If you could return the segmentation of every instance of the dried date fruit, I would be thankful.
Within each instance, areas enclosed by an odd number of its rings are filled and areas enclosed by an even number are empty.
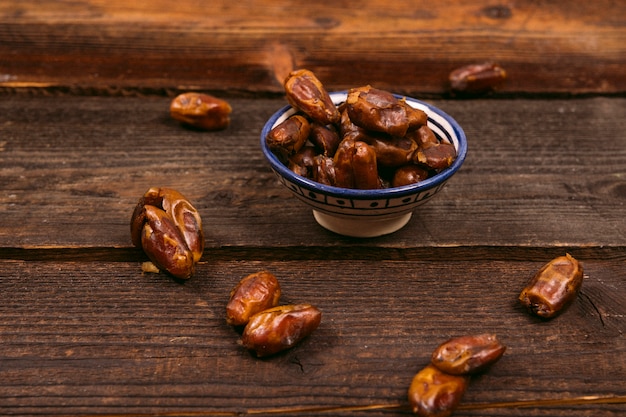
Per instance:
[[[180,279],[188,279],[193,275],[196,263],[200,260],[204,249],[204,237],[200,215],[191,203],[181,194],[174,189],[153,187],[148,190],[139,201],[134,210],[131,220],[131,238],[134,245],[141,248],[157,267]]]
[[[364,189],[380,189],[382,185],[378,172],[376,157],[375,151],[368,145],[364,142],[353,140],[349,134],[340,144],[338,149],[333,159],[334,177],[336,186],[345,188]]]
[[[310,304],[295,304],[275,307],[258,313],[251,317],[243,331],[241,342],[244,347],[255,352],[258,357],[269,356],[290,348],[312,333],[319,325],[321,321],[321,311]]]
[[[451,415],[458,406],[467,388],[469,381],[469,377],[465,376],[451,375],[443,372],[433,365],[430,364],[417,373],[414,377],[410,385],[408,392],[408,398],[412,411],[420,417],[447,417]]]
[[[317,155],[316,149],[312,146],[303,146],[297,153],[292,156],[288,158],[288,166],[290,170],[299,175],[308,178],[312,178],[313,175],[314,165],[315,164],[314,159]]]
[[[354,173],[352,166],[353,155],[355,151],[355,141],[348,135],[343,139],[338,148],[333,159],[333,163],[335,175],[335,184],[337,187],[350,188],[355,188],[355,182]]]
[[[417,143],[409,137],[392,137],[380,135],[371,135],[362,140],[372,147],[376,155],[377,164],[382,167],[397,167],[405,165],[411,161],[418,148]]]
[[[312,179],[317,182],[322,184],[334,186],[336,183],[336,177],[333,159],[329,157],[322,155],[317,155],[314,159],[313,172]]]
[[[233,289],[230,294],[230,298],[226,308],[226,320],[228,324],[235,326],[241,326],[247,324],[249,320],[253,315],[278,305],[281,293],[280,285],[276,277],[271,273],[267,271],[259,271],[243,278]]]
[[[275,153],[281,160],[286,161],[292,155],[298,152],[305,144],[308,138],[310,131],[310,124],[307,118],[300,115],[293,115],[276,126],[269,131],[266,137],[266,142],[271,151]]]
[[[173,99],[170,105],[170,111],[171,117],[187,125],[206,130],[221,130],[226,128],[230,123],[230,116],[232,109],[228,102],[210,95],[200,93],[190,92],[181,94]]]
[[[415,141],[419,148],[423,148],[422,149],[437,145],[440,143],[436,136],[432,130],[428,125],[424,125],[415,131],[409,133],[409,137],[414,141]]]
[[[325,99],[328,94],[317,78],[309,70],[298,70],[290,74],[284,82],[288,100],[297,113],[272,129],[266,137],[266,143],[279,160],[297,174],[322,184],[351,189],[377,189],[412,184],[423,180],[450,166],[457,157],[456,148],[451,144],[439,138],[428,125],[428,117],[425,112],[409,105],[405,97],[400,98],[392,93],[367,86],[349,89],[345,102],[335,105]],[[315,147],[316,155],[311,155],[311,147]],[[333,117],[326,118],[331,112]],[[377,175],[372,171],[375,166]],[[291,126],[282,125],[289,122]]]
[[[483,371],[501,358],[507,348],[500,343],[495,335],[491,334],[480,334],[474,335],[463,336],[451,339],[438,346],[433,353],[431,359],[432,364],[445,373],[456,375],[468,375],[478,373]]]
[[[542,267],[533,277],[522,291],[519,297],[519,301],[527,308],[529,312],[543,318],[550,318],[556,315],[576,297],[580,290],[583,280],[583,267],[577,260],[567,253],[566,255],[555,258]]]
[[[287,101],[295,108],[301,111],[315,121],[323,125],[331,124],[338,122],[340,117],[339,112],[325,88],[316,76],[310,70],[300,69],[291,72],[286,78],[284,82],[284,87],[286,94]]]
[[[412,184],[417,183],[426,179],[430,176],[430,173],[425,169],[420,166],[416,165],[405,165],[405,166],[398,168],[394,173],[391,184],[392,187],[398,187]]]
[[[405,136],[407,132],[418,128],[427,123],[427,114],[421,110],[409,106],[404,99],[399,99],[389,92],[367,86],[350,89],[346,101],[346,109],[352,123],[364,129],[386,133],[393,136],[400,137]]]
[[[449,167],[452,164],[456,157],[456,148],[451,144],[446,142],[442,142],[434,145],[418,149],[415,153],[413,158],[415,163],[420,163],[425,165],[432,169],[439,170]]]
[[[356,141],[355,143],[351,166],[353,171],[355,188],[360,189],[378,189],[382,187],[378,173],[376,153],[371,147],[364,142],[360,141]]]
[[[505,80],[507,75],[505,70],[497,64],[489,62],[467,65],[456,69],[450,73],[449,77],[450,87],[453,92],[468,94],[476,94],[488,92],[494,90],[502,85]]]
[[[322,125],[316,122],[311,123],[309,140],[320,152],[323,156],[333,157],[341,140],[335,128],[331,125]]]

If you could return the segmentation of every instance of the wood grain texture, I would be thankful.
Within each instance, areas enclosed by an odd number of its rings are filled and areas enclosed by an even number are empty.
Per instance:
[[[0,203],[4,214],[0,218],[0,246],[7,248],[130,248],[129,219],[138,198],[151,186],[171,186],[186,195],[198,208],[205,223],[208,249],[265,247],[301,249],[364,247],[362,240],[339,237],[319,227],[309,210],[278,182],[263,159],[259,144],[261,127],[269,115],[286,103],[283,99],[228,98],[234,109],[230,128],[220,132],[200,132],[184,129],[168,116],[169,97],[30,97],[17,94],[0,99],[0,132],[2,139],[0,158]],[[603,248],[624,248],[626,243],[624,209],[626,198],[626,138],[618,133],[626,130],[626,100],[617,97],[569,100],[439,100],[433,102],[457,119],[468,135],[469,149],[465,164],[438,196],[415,212],[409,226],[393,235],[373,240],[376,246],[399,249],[440,247]]]
[[[406,229],[379,239],[349,239],[329,233],[315,223],[310,212],[275,180],[257,147],[263,121],[285,102],[282,98],[226,97],[234,108],[232,125],[225,131],[208,133],[185,129],[168,117],[169,96],[108,97],[34,94],[3,94],[0,107],[0,415],[233,416],[257,414],[307,416],[410,415],[405,398],[409,383],[437,344],[454,335],[489,331],[498,334],[509,348],[503,359],[485,374],[474,379],[456,416],[619,416],[626,411],[625,313],[626,251],[624,204],[626,148],[623,136],[626,100],[619,98],[548,100],[434,100],[461,123],[470,141],[467,162],[441,194],[417,211]],[[157,184],[178,188],[199,207],[205,226],[208,247],[195,277],[181,285],[164,275],[142,274],[140,264],[146,257],[130,243],[129,222],[134,204],[148,187]],[[268,268],[282,280],[283,302],[310,302],[323,310],[322,326],[294,350],[260,361],[237,345],[238,333],[225,324],[224,310],[229,291],[241,277]],[[586,276],[581,294],[561,316],[547,322],[530,317],[515,300],[526,282],[543,263],[567,251],[584,263]]]
[[[0,415],[42,416],[172,417],[278,415],[300,416],[411,416],[405,395],[411,380],[438,344],[453,336],[493,331],[508,347],[503,359],[473,380],[455,416],[617,417],[626,414],[626,286],[626,98],[626,3],[619,1],[439,1],[353,2],[237,1],[6,0],[0,3]],[[434,199],[416,210],[409,224],[395,234],[374,239],[352,239],[327,232],[272,174],[259,148],[260,132],[266,118],[285,104],[281,81],[295,67],[311,68],[331,91],[367,84],[431,101],[455,118],[466,132],[470,148],[463,167]],[[151,186],[171,186],[189,197],[202,214],[207,246],[195,276],[185,283],[140,271],[145,255],[130,243],[130,215],[140,196]],[[273,271],[281,281],[283,303],[313,303],[324,313],[320,329],[293,349],[265,360],[255,358],[238,344],[239,332],[226,324],[224,311],[230,289],[244,276],[262,269]],[[567,252],[582,262],[586,271],[581,293],[560,316],[546,322],[530,316],[516,300],[523,286],[544,263]],[[177,92],[207,90],[229,101],[233,108],[231,125],[222,132],[187,130],[168,116],[169,102]],[[510,74],[504,89],[487,99],[461,99],[448,94],[447,77],[452,68],[486,60],[497,60]]]
[[[406,390],[413,375],[428,362],[430,353],[439,343],[454,335],[489,331],[498,334],[508,348],[503,359],[483,375],[474,378],[463,402],[466,406],[507,401],[625,395],[623,379],[626,374],[623,300],[624,261],[588,261],[582,295],[560,316],[548,323],[531,318],[516,302],[517,295],[530,275],[541,266],[541,262],[476,261],[472,263],[414,259],[403,261],[329,261],[259,262],[250,259],[201,263],[196,276],[181,285],[161,275],[141,275],[138,263],[76,262],[1,262],[0,329],[2,349],[0,360],[0,412],[4,415],[76,415],[152,413],[246,415],[249,410],[364,406],[388,403],[390,409],[361,413],[337,408],[331,415],[407,415]],[[293,350],[268,359],[257,360],[237,344],[238,333],[225,323],[224,309],[230,289],[241,277],[266,267],[279,277],[283,290],[283,302],[311,302],[323,311],[321,328]],[[526,416],[617,416],[626,409],[623,404],[591,404],[575,407],[531,407],[522,411]],[[485,408],[459,411],[456,415],[519,416],[520,409]],[[287,415],[325,415],[293,412]]]
[[[195,89],[281,93],[281,81],[290,69],[300,67],[312,69],[330,88],[339,89],[370,83],[402,93],[444,95],[448,92],[447,78],[450,71],[461,65],[488,60],[499,62],[510,76],[502,93],[555,94],[623,94],[626,90],[626,4],[616,0],[539,2],[531,0],[500,4],[488,1],[373,1],[358,5],[346,1],[298,2],[289,0],[273,1],[214,1],[209,4],[193,0],[167,1],[110,1],[92,0],[41,2],[30,0],[7,0],[0,5],[0,87],[33,87],[94,88],[103,91],[132,90]]]

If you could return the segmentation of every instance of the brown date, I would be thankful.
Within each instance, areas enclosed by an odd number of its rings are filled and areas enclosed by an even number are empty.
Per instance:
[[[417,183],[426,179],[430,176],[429,171],[417,165],[411,165],[413,164],[403,166],[395,170],[392,180],[391,185],[393,187],[398,187],[412,184]]]
[[[313,172],[312,179],[317,182],[322,184],[334,186],[336,183],[336,177],[333,159],[329,157],[322,155],[317,155],[314,159]]]
[[[271,151],[275,153],[284,162],[292,155],[298,152],[306,144],[310,131],[310,124],[307,118],[300,115],[294,115],[275,126],[269,131],[266,137],[266,141]]]
[[[374,150],[364,142],[352,140],[351,135],[347,135],[341,143],[333,159],[333,163],[335,180],[335,185],[339,187],[359,189],[378,189],[382,187],[378,172],[376,157]]]
[[[321,312],[314,306],[307,304],[297,304],[274,307],[263,311],[252,316],[245,327],[240,341],[244,347],[255,352],[258,357],[269,356],[290,348],[312,333],[319,325],[321,321]]]
[[[430,364],[416,374],[413,379],[408,391],[408,398],[412,411],[420,417],[447,417],[451,415],[458,406],[467,388],[469,381],[469,377],[465,376],[451,375],[443,372],[433,365]]]
[[[276,277],[271,273],[267,271],[259,271],[243,278],[233,289],[230,294],[230,298],[226,308],[226,320],[229,325],[240,326],[247,324],[250,318],[255,314],[278,305],[281,293],[280,285]]]
[[[453,92],[467,94],[476,94],[488,92],[494,90],[503,84],[507,75],[505,70],[497,64],[489,62],[467,65],[456,69],[450,73],[449,77],[450,87]]]
[[[232,109],[228,102],[210,95],[200,93],[190,92],[181,94],[174,98],[170,105],[170,111],[171,117],[187,125],[206,130],[221,130],[227,128],[230,122],[230,116]]]
[[[335,175],[335,184],[337,187],[350,188],[354,188],[355,184],[354,173],[352,167],[352,163],[355,146],[355,140],[351,139],[350,135],[347,135],[339,145],[333,159],[333,163]]]
[[[419,148],[425,148],[438,145],[439,141],[434,133],[428,125],[424,125],[412,133],[411,131],[408,136],[415,141]]]
[[[377,162],[377,158],[374,149],[364,142],[360,141],[355,141],[354,153],[352,157],[352,168],[354,176],[354,180],[355,188],[360,189],[378,189],[382,187],[378,173]]]
[[[405,165],[411,161],[418,148],[417,143],[409,137],[392,137],[380,135],[366,137],[362,140],[372,147],[376,155],[377,164],[382,167],[397,167]]]
[[[480,334],[478,335],[470,335],[453,338],[439,345],[432,354],[431,363],[445,373],[456,375],[468,375],[478,373],[483,371],[501,358],[507,348],[500,343],[495,335],[491,334]]]
[[[298,109],[315,121],[323,125],[331,124],[338,122],[340,117],[338,109],[332,101],[327,91],[317,77],[310,70],[300,69],[291,72],[286,78],[284,82],[284,86],[287,100],[294,108]]]
[[[309,140],[320,152],[323,156],[333,157],[341,140],[335,128],[331,125],[322,125],[316,122],[311,123]]]
[[[173,189],[153,187],[149,189],[139,201],[134,210],[131,220],[131,238],[134,245],[143,249],[146,254],[157,267],[166,271],[178,279],[189,279],[193,274],[195,265],[201,258],[204,248],[204,237],[202,229],[202,223],[198,212],[188,200],[181,194]]]
[[[576,297],[582,287],[583,277],[583,267],[577,260],[567,253],[566,255],[555,258],[542,267],[533,277],[522,291],[519,297],[519,301],[527,308],[529,312],[543,318],[550,318],[555,316]]]
[[[427,114],[408,105],[404,99],[399,99],[389,92],[368,86],[350,89],[346,101],[346,110],[352,123],[362,128],[378,132],[383,132],[396,137],[404,137],[408,131],[414,130],[427,123]]]
[[[312,146],[304,146],[296,153],[288,158],[288,166],[290,170],[299,175],[310,179],[313,175],[314,165],[314,159],[317,155],[316,149]]]
[[[452,164],[456,157],[456,148],[452,144],[445,142],[441,142],[441,143],[418,149],[413,156],[414,163],[420,163],[436,170],[440,170],[448,167]]]

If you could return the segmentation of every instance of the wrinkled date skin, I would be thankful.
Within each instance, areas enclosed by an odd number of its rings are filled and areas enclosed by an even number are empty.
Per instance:
[[[370,85],[365,87],[355,88],[349,90],[346,102],[346,108],[351,121],[356,125],[365,129],[374,131],[387,133],[392,136],[401,137],[405,136],[408,131],[414,130],[427,123],[427,116],[425,112],[411,107],[403,100],[398,99],[392,94],[386,91],[373,88]]]
[[[181,94],[174,98],[170,105],[170,113],[172,118],[181,122],[186,125],[205,130],[224,130],[230,123],[230,116],[232,109],[228,102],[210,95],[199,93],[190,92]]]
[[[565,256],[561,256],[554,259],[542,267],[534,276],[522,291],[519,297],[519,301],[527,308],[529,312],[543,318],[551,318],[560,313],[563,308],[575,299],[580,290],[583,280],[583,267],[577,260],[567,253]]]
[[[470,375],[482,372],[500,359],[506,350],[505,346],[499,342],[496,336],[492,334],[481,334],[479,335],[473,335],[463,336],[451,339],[438,346],[432,354],[431,363],[444,372],[453,375]]]
[[[451,415],[458,406],[467,388],[469,381],[469,377],[465,376],[451,375],[443,372],[432,364],[427,366],[415,375],[409,388],[408,393],[408,398],[412,411],[420,417],[447,417]]]
[[[251,317],[243,332],[241,340],[242,345],[249,350],[255,352],[258,357],[269,356],[290,348],[312,333],[320,325],[322,313],[315,307],[309,304],[295,304],[275,307],[258,313]]]
[[[139,201],[135,208],[131,220],[131,238],[134,245],[142,249],[153,263],[159,268],[180,279],[188,279],[193,275],[196,263],[200,260],[204,249],[204,235],[202,229],[202,223],[198,212],[188,200],[181,194],[173,189],[153,187],[149,189]]]
[[[323,85],[315,75],[309,70],[302,69],[291,72],[284,81],[284,87],[286,94],[287,101],[295,108],[301,111],[315,121],[323,125],[337,123],[340,118],[339,112]]]
[[[266,137],[266,142],[271,151],[275,153],[283,162],[287,161],[289,157],[297,153],[305,144],[308,138],[310,131],[310,122],[304,117],[300,115],[295,115],[290,117],[273,128],[268,133]]]
[[[229,301],[226,307],[226,320],[229,325],[240,326],[247,324],[250,318],[255,314],[273,307],[277,306],[281,295],[281,291],[279,283],[276,277],[271,273],[267,271],[262,271],[248,275],[243,278],[235,287],[231,292]]]
[[[503,84],[507,75],[505,70],[497,64],[489,62],[484,63],[467,65],[456,69],[450,73],[449,77],[450,87],[453,92],[461,94],[480,94],[495,90]]]
[[[456,147],[444,140],[440,140],[428,125],[428,116],[424,111],[412,107],[406,100],[386,91],[367,86],[349,89],[345,102],[337,105],[326,101],[328,94],[317,78],[307,69],[292,72],[285,82],[288,101],[299,112],[269,131],[266,142],[271,151],[293,172],[322,184],[351,189],[378,189],[413,184],[427,179],[452,165],[457,156]],[[310,155],[314,148],[316,156]]]

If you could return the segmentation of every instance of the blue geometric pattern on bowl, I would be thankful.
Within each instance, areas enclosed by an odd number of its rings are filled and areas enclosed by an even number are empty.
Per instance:
[[[265,137],[272,128],[297,112],[290,106],[285,106],[275,113],[266,123],[261,133],[261,145],[263,152],[276,176],[298,198],[316,210],[336,216],[343,216],[367,218],[379,218],[395,217],[411,211],[416,207],[426,202],[442,189],[449,178],[460,168],[466,157],[467,145],[465,134],[454,119],[439,109],[419,100],[397,95],[398,98],[405,98],[407,103],[413,107],[425,111],[428,116],[428,125],[438,138],[455,146],[457,155],[451,166],[443,170],[436,175],[421,182],[400,187],[370,190],[349,189],[324,185],[296,174],[283,164],[267,147]],[[337,106],[347,99],[347,91],[329,93],[333,101]]]

